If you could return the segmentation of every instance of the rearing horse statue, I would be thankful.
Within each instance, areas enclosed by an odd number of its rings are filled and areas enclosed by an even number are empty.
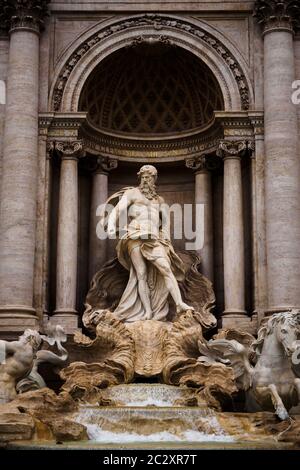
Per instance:
[[[233,368],[238,389],[246,391],[246,411],[256,411],[263,410],[270,411],[275,409],[276,415],[283,420],[289,417],[288,410],[300,403],[300,310],[293,310],[275,314],[267,321],[266,325],[260,328],[257,339],[248,347],[235,340],[229,340],[223,339],[211,340],[205,344],[199,342],[199,350],[204,355],[197,358],[201,362],[221,362]]]

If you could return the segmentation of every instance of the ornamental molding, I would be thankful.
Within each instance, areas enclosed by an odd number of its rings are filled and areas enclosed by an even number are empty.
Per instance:
[[[48,14],[48,5],[51,0],[0,0],[0,23],[2,28],[8,31],[13,31],[14,29],[21,28],[29,29],[38,33],[43,29],[44,23],[44,19]]]
[[[101,156],[97,158],[97,170],[95,171],[100,171],[109,172],[117,168],[118,166],[118,160],[104,156]]]
[[[254,7],[254,15],[257,19],[259,24],[262,24],[264,29],[264,34],[268,33],[274,30],[278,30],[282,29],[292,31],[300,30],[300,0],[256,0]]]
[[[218,160],[210,158],[206,155],[202,155],[185,159],[185,163],[186,167],[190,169],[195,171],[196,173],[204,171],[208,171],[206,172],[212,171],[218,168]]]
[[[82,130],[81,135],[85,143],[85,150],[95,155],[100,154],[126,160],[137,160],[152,159],[166,161],[175,159],[182,160],[189,156],[198,155],[204,153],[209,153],[213,152],[217,149],[219,141],[222,136],[222,130],[219,126],[215,126],[204,133],[197,134],[187,138],[179,138],[171,140],[158,140],[152,141],[116,138],[109,135],[94,131],[88,127],[84,126]]]
[[[88,172],[98,174],[102,174],[106,175],[111,171],[117,168],[118,166],[118,160],[114,158],[112,158],[105,156],[99,155],[101,156],[99,156],[95,158],[87,158],[83,160],[84,166],[84,167]]]
[[[171,46],[173,43],[171,39],[167,36],[165,35],[161,35],[157,37],[148,36],[150,37],[140,36],[134,38],[130,45],[126,46],[128,48],[132,48],[136,47],[140,45],[150,45],[163,44],[167,46]]]
[[[222,112],[216,113],[215,124],[204,131],[181,138],[146,140],[129,139],[101,133],[90,126],[86,113],[39,113],[39,127],[40,135],[46,136],[48,140],[56,145],[61,144],[56,150],[62,151],[74,142],[82,142],[82,156],[86,153],[91,154],[94,164],[99,156],[110,159],[109,165],[114,165],[113,160],[133,160],[142,162],[151,160],[162,161],[182,160],[189,161],[190,169],[196,169],[195,165],[199,164],[204,155],[208,165],[213,164],[210,154],[223,151],[232,146],[233,150],[241,141],[241,145],[248,145],[238,151],[253,150],[255,136],[263,133],[263,111],[252,111],[248,112]],[[219,142],[223,142],[223,149]],[[215,169],[208,167],[209,171]]]
[[[251,155],[255,148],[255,144],[253,140],[228,140],[220,139],[219,146],[217,152],[217,156],[218,156],[224,159],[233,158],[239,158],[245,155]]]
[[[77,159],[80,157],[84,156],[84,147],[83,140],[72,140],[68,141],[55,141],[54,144],[54,148],[56,152],[60,155],[62,159]]]
[[[252,140],[254,135],[264,135],[264,115],[263,111],[250,111],[248,112],[215,112],[215,119],[221,126],[225,135],[230,141],[230,137],[234,138],[247,139],[250,141]]]
[[[250,92],[246,77],[239,63],[231,51],[218,39],[211,33],[206,31],[201,25],[195,25],[184,19],[175,19],[166,15],[149,14],[151,13],[120,20],[111,25],[105,27],[88,38],[78,46],[68,59],[59,76],[55,84],[52,99],[52,108],[56,111],[60,111],[62,99],[67,82],[72,72],[80,60],[96,45],[110,37],[116,35],[125,30],[135,29],[139,27],[151,27],[158,31],[163,30],[163,34],[159,37],[161,41],[169,44],[171,41],[166,34],[166,30],[175,30],[187,33],[199,41],[212,48],[223,61],[227,68],[229,68],[239,91],[241,106],[242,110],[248,110],[250,105]],[[131,43],[133,47],[143,41],[143,35],[139,34],[138,37],[132,38]],[[147,38],[148,41],[152,38]]]
[[[264,118],[263,113],[255,115],[256,114],[251,115],[251,112],[249,116],[254,131],[254,135],[261,136],[265,135],[264,134]]]

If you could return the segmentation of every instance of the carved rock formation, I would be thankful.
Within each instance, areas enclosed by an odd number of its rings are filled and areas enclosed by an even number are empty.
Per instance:
[[[134,373],[144,377],[149,377],[161,374],[165,358],[164,349],[164,345],[172,324],[168,322],[161,322],[153,320],[147,321],[139,321],[127,325],[127,327],[130,332],[134,342],[135,348]]]
[[[96,328],[96,338],[93,340],[86,336],[80,333],[75,334],[74,339],[80,355],[84,357],[89,358],[89,362],[74,362],[60,372],[60,376],[65,382],[62,389],[69,392],[73,397],[80,398],[84,400],[91,399],[93,394],[97,400],[97,390],[107,386],[130,382],[133,378],[134,374],[134,361],[135,353],[133,340],[127,328],[109,312],[98,318],[99,323]]]
[[[220,402],[230,396],[237,391],[234,380],[234,375],[232,369],[222,364],[215,364],[203,363],[198,361],[199,353],[199,342],[205,341],[202,334],[202,329],[197,316],[194,312],[188,312],[180,317],[173,325],[165,344],[165,360],[163,372],[164,382],[169,384],[178,385],[185,385],[195,387],[199,390],[199,397],[202,401],[206,401],[209,405],[218,408],[220,407]]]
[[[0,442],[6,442],[18,440],[44,440],[71,441],[87,439],[86,428],[82,424],[74,422],[72,418],[75,411],[77,411],[78,407],[69,394],[63,392],[57,396],[49,387],[31,392],[27,392],[18,396],[14,401],[4,405],[0,405]]]

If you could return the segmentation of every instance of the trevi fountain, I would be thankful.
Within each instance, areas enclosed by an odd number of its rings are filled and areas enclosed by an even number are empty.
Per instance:
[[[276,313],[263,320],[255,336],[241,328],[218,328],[214,314],[215,296],[212,283],[200,272],[201,259],[195,251],[175,251],[168,230],[166,206],[156,189],[157,169],[151,165],[142,165],[138,173],[138,185],[123,188],[109,198],[102,214],[101,225],[107,235],[117,238],[115,257],[104,264],[94,276],[85,300],[83,327],[71,336],[65,334],[63,326],[49,322],[42,330],[26,329],[17,340],[1,341],[0,392],[0,441],[3,446],[53,447],[63,445],[68,448],[89,447],[94,448],[137,446],[149,448],[157,446],[229,448],[298,448],[300,444],[300,418],[299,413],[300,391],[300,311],[293,309]]]

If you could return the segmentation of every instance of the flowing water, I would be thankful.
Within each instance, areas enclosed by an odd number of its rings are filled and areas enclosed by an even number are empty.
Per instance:
[[[86,425],[89,438],[92,442],[103,443],[138,443],[161,442],[233,442],[235,439],[223,430],[218,420],[217,414],[205,405],[198,407],[186,407],[177,405],[178,400],[191,396],[194,391],[165,385],[153,384],[132,384],[112,387],[106,391],[106,397],[114,400],[117,406],[102,407],[91,405],[82,405],[75,418],[77,422]]]

